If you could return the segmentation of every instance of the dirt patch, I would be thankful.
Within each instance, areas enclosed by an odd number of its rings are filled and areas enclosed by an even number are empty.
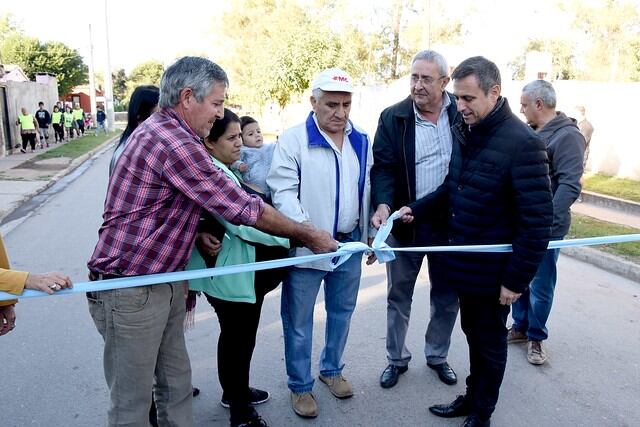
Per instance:
[[[19,165],[0,174],[0,178],[7,180],[43,180],[48,179],[55,174],[55,173],[64,169],[71,163],[72,158],[63,157],[37,161],[29,160],[24,162]]]
[[[27,170],[29,169],[37,171],[54,171],[61,170],[67,167],[72,160],[71,158],[65,157],[60,157],[56,158],[52,158],[43,160],[36,161],[32,159],[24,162],[12,169],[19,170]]]

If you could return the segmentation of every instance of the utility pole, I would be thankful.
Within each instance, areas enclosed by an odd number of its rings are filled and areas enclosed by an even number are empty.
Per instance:
[[[114,131],[114,116],[113,89],[110,61],[109,33],[108,18],[107,0],[104,0],[105,31],[106,43],[106,66],[104,79],[105,85],[104,91],[105,101],[105,110],[107,117],[108,128],[110,132]]]
[[[94,56],[93,48],[92,31],[92,27],[89,23],[89,43],[90,41],[89,49],[90,53],[89,60],[89,81],[90,103],[90,108],[91,116],[95,126],[96,122],[96,115],[97,111],[96,106],[96,100],[95,79]]]
[[[427,49],[431,49],[431,0],[427,0],[426,4],[427,6],[426,10],[427,14],[426,36],[426,37],[423,38],[426,39],[426,47]]]

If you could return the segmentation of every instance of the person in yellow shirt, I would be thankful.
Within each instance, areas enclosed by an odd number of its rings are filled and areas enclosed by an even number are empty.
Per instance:
[[[38,124],[35,117],[29,113],[25,107],[21,107],[21,114],[16,121],[16,125],[20,126],[20,130],[22,141],[22,147],[20,151],[25,154],[28,143],[31,147],[31,152],[35,151],[36,143],[36,129],[38,128]]]
[[[66,111],[63,115],[63,121],[67,136],[66,140],[73,139],[74,135],[75,122],[73,119],[73,113],[71,107],[67,106]],[[77,132],[75,136],[80,136]]]
[[[58,272],[53,272],[40,274],[11,270],[8,257],[2,237],[0,235],[0,290],[17,295],[21,294],[25,288],[42,291],[51,294],[62,289],[73,287],[71,280],[68,276]],[[14,310],[15,300],[8,301],[0,301],[0,336],[7,334],[13,330],[15,326],[16,315]]]
[[[64,112],[60,110],[60,109],[57,105],[53,107],[52,120],[52,125],[54,129],[54,133],[55,143],[61,142],[62,143],[64,139],[64,117],[63,119]]]
[[[85,126],[84,120],[85,118],[85,114],[79,103],[75,103],[73,111],[72,110],[73,115],[73,119],[75,122],[75,128],[78,136],[84,136]]]

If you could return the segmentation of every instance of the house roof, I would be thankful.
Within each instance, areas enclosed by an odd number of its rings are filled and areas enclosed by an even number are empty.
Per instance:
[[[71,90],[67,95],[79,94],[82,93],[88,95],[90,95],[90,90],[89,85],[81,85],[73,88]],[[95,93],[96,91],[96,96],[102,96],[104,95],[102,91],[97,88],[96,87]]]
[[[13,64],[4,64],[4,68],[5,72],[4,76],[0,78],[0,81],[10,81],[25,82],[30,80],[19,65]]]

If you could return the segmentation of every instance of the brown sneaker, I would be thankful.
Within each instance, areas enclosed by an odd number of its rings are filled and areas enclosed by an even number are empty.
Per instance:
[[[311,392],[299,393],[291,393],[292,406],[295,413],[299,416],[305,418],[315,418],[318,414],[318,410],[316,402],[314,397]]]
[[[319,377],[320,381],[327,385],[332,394],[336,397],[340,399],[344,399],[349,398],[353,396],[353,388],[351,384],[340,374],[340,375],[330,377],[326,377],[320,374]]]
[[[536,365],[541,365],[546,362],[548,357],[542,341],[529,341],[528,344],[527,359],[529,363]]]
[[[508,330],[507,340],[508,344],[525,342],[529,340],[526,334],[516,329],[512,326]]]

